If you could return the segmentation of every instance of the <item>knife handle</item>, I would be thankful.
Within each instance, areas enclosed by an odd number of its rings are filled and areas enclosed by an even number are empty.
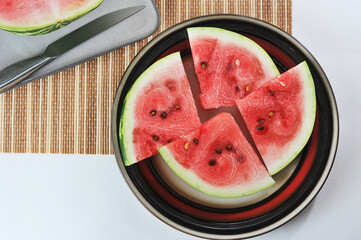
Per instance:
[[[43,66],[49,63],[55,59],[57,57],[49,57],[37,56],[32,58],[31,58],[18,62],[7,67],[1,71],[0,72],[0,93],[7,91],[15,85],[23,81],[24,80],[33,73]]]

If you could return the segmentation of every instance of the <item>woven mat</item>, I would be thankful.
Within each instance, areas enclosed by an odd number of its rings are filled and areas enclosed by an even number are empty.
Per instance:
[[[80,154],[113,154],[110,132],[110,125],[112,102],[118,84],[124,71],[137,52],[158,33],[182,21],[202,15],[224,13],[248,15],[267,21],[281,28],[290,33],[292,29],[291,0],[180,0],[155,0],[161,15],[161,26],[155,34],[147,39],[135,43],[69,69],[20,87],[9,92],[0,95],[0,152],[25,153],[57,153]]]

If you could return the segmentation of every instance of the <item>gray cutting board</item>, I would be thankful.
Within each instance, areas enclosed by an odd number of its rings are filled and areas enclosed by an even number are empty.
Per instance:
[[[156,31],[160,23],[159,12],[152,0],[104,0],[99,7],[81,18],[58,30],[45,35],[35,36],[22,36],[13,34],[0,29],[0,71],[10,65],[21,60],[41,54],[49,44],[92,20],[105,14],[123,8],[138,5],[145,5],[146,7],[142,10],[103,32],[73,49],[62,55],[30,76],[25,82],[27,83],[52,74],[83,62],[131,43],[147,37]]]

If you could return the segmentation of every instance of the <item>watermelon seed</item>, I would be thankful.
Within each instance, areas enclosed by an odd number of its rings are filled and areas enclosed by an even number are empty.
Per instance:
[[[275,94],[275,92],[271,90],[270,89],[270,93],[273,97]]]
[[[237,158],[237,162],[241,163],[241,161],[242,163],[244,159],[243,155],[241,155]]]
[[[197,146],[199,142],[200,141],[196,138],[194,138],[193,141]]]
[[[208,65],[204,62],[201,62],[201,66],[204,70],[207,66]]]
[[[232,145],[230,144],[229,143],[226,147],[227,150],[230,151],[232,150]]]
[[[281,86],[285,87],[287,85],[283,82],[281,81],[279,82]]]
[[[167,113],[166,112],[162,112],[161,115],[161,116],[164,120],[167,116]]]
[[[238,59],[236,59],[235,63],[238,67],[240,64],[240,60]]]
[[[176,104],[175,107],[176,110],[180,110],[181,106],[178,104]]]
[[[270,113],[269,111],[269,117],[272,117],[274,113],[272,110]]]
[[[215,149],[216,153],[221,154],[222,152],[223,151],[219,148],[217,148]]]
[[[167,82],[166,87],[170,90],[172,90],[174,87],[174,83],[172,82]]]
[[[259,123],[256,127],[257,130],[263,130],[264,128],[264,126],[260,124]]]
[[[237,85],[236,87],[236,92],[239,92],[240,90],[240,89]]]
[[[150,113],[151,116],[155,116],[157,112],[156,110],[152,110]]]
[[[214,166],[216,164],[216,160],[213,159],[209,161],[209,165],[212,166]]]
[[[247,85],[245,89],[247,92],[250,91],[250,85]]]
[[[159,137],[155,135],[153,137],[154,141],[159,141]]]
[[[265,119],[259,119],[258,121],[260,125],[264,125],[265,123]]]
[[[187,141],[184,146],[184,149],[187,150],[188,150],[189,146],[189,143]]]

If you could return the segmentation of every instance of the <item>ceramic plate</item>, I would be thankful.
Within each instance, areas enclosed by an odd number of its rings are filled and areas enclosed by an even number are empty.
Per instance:
[[[317,194],[325,182],[333,164],[338,142],[338,115],[336,103],[331,87],[325,74],[316,60],[309,51],[290,35],[278,28],[262,21],[244,16],[232,15],[213,15],[192,19],[181,23],[161,33],[144,47],[133,60],[124,74],[115,97],[112,115],[112,138],[116,157],[123,176],[136,196],[148,210],[160,219],[175,228],[187,233],[201,237],[224,239],[252,237],[273,230],[290,220],[305,208]],[[193,90],[197,96],[197,87],[186,29],[197,26],[221,27],[242,34],[254,40],[267,51],[281,72],[285,71],[301,62],[306,60],[310,68],[315,83],[317,102],[317,113],[313,133],[304,149],[290,165],[274,176],[276,184],[270,188],[259,193],[247,197],[226,199],[209,196],[200,192],[187,184],[168,168],[159,155],[150,158],[129,167],[124,166],[120,149],[119,136],[119,124],[124,98],[134,82],[142,72],[158,59],[173,52],[181,51],[185,68]],[[196,100],[202,122],[221,111],[229,111],[235,115],[239,114],[233,107],[219,110],[204,111]]]

